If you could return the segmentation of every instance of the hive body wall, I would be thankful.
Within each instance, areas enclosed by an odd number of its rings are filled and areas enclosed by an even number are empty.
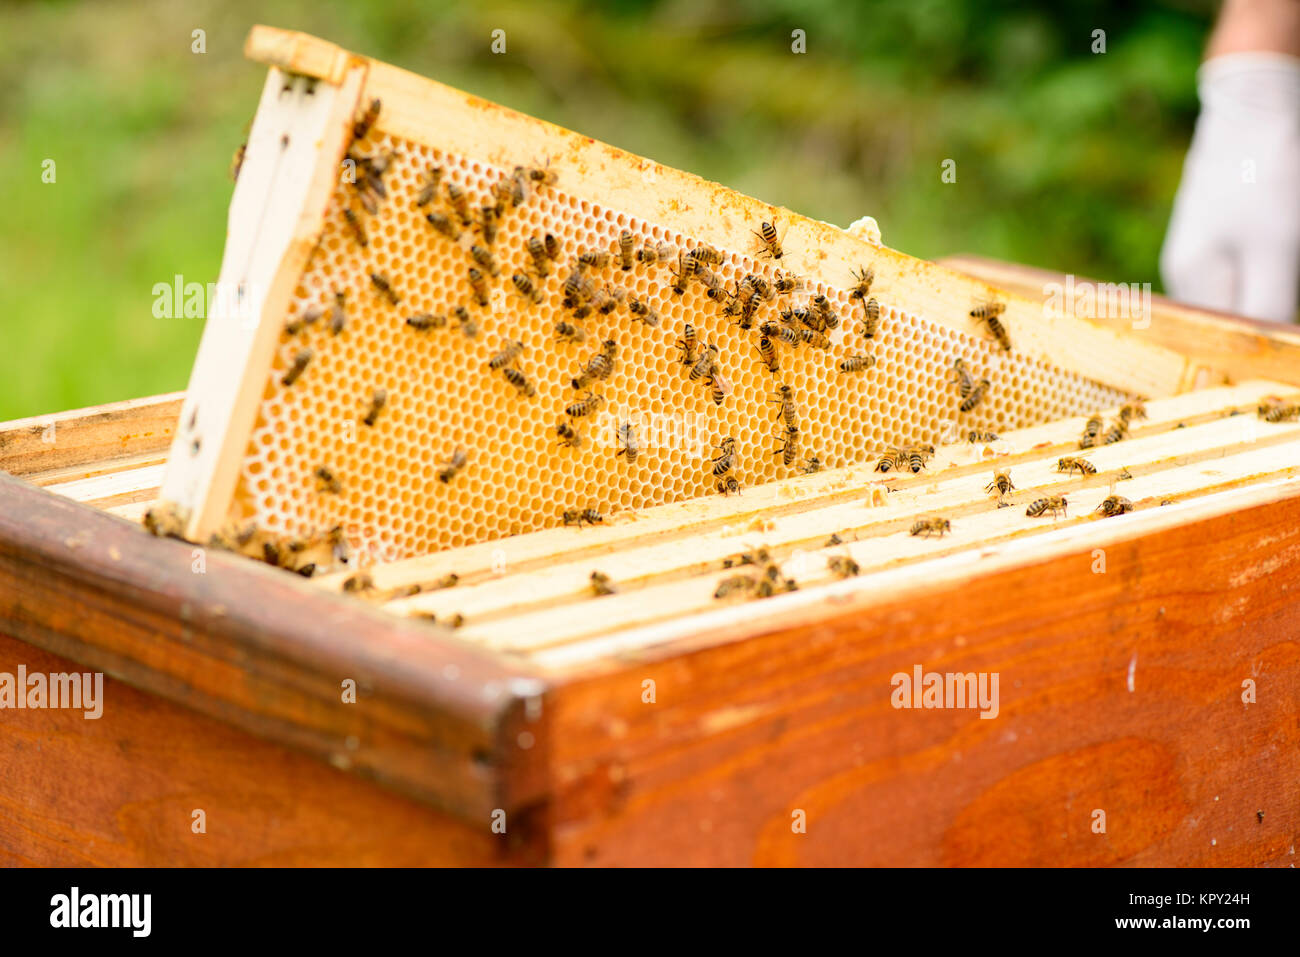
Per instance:
[[[388,194],[373,217],[360,212],[369,245],[359,245],[342,212],[356,207],[354,185],[338,183],[322,235],[285,317],[290,323],[314,307],[328,312],[335,291],[346,294],[346,326],[336,337],[323,319],[281,340],[241,470],[233,517],[285,536],[308,536],[342,523],[353,543],[385,561],[557,525],[566,510],[595,509],[610,521],[626,510],[716,493],[711,459],[723,437],[737,439],[732,475],[745,487],[795,474],[812,455],[828,468],[867,460],[898,443],[939,443],[969,430],[1003,430],[1117,405],[1126,393],[999,347],[973,323],[967,335],[908,313],[885,286],[873,291],[883,305],[879,332],[871,343],[861,336],[862,303],[805,275],[801,291],[760,305],[754,322],[777,321],[778,310],[824,292],[841,320],[828,349],[777,346],[781,372],[771,373],[757,351],[758,331],[744,331],[693,281],[681,297],[671,291],[676,261],[620,269],[617,238],[630,229],[637,247],[662,241],[680,250],[695,246],[692,238],[578,198],[556,185],[531,184],[523,206],[505,210],[493,245],[501,275],[489,279],[489,306],[476,305],[468,279],[470,244],[484,242],[479,230],[467,228],[456,242],[433,229],[423,216],[430,209],[453,215],[445,190],[448,180],[464,188],[473,211],[494,202],[492,186],[512,171],[389,137],[372,135],[356,146],[365,155],[397,154],[384,178]],[[607,250],[612,263],[586,275],[647,302],[660,318],[655,328],[634,319],[625,305],[578,321],[562,304],[562,282],[582,249]],[[718,350],[719,368],[734,389],[718,406],[703,381],[690,381],[676,345],[687,322]],[[607,338],[619,343],[613,374],[591,387],[606,403],[592,416],[569,420],[564,409],[581,396],[570,381]],[[548,233],[561,240],[561,259],[539,283],[543,302],[534,305],[515,290],[509,276],[533,268],[525,240]],[[732,287],[750,271],[774,279],[780,264],[762,256],[757,236],[738,236],[715,271]],[[984,402],[968,414],[959,413],[951,366],[956,357],[993,383]],[[789,466],[783,461],[780,406],[772,401],[780,384],[792,386],[799,417],[799,453]],[[514,364],[534,384],[535,396],[521,395],[488,361],[511,338],[526,347]],[[432,165],[445,171],[436,201],[421,209],[415,200]],[[635,462],[619,454],[618,425],[630,422],[641,447]],[[447,327],[416,332],[404,319],[422,312],[447,315]],[[839,372],[839,362],[859,353],[875,356],[875,367],[852,375]],[[281,381],[304,345],[314,352],[302,375],[288,388]],[[587,332],[582,344],[557,343],[554,326],[569,321]],[[584,437],[578,449],[560,445],[554,426],[570,422]],[[373,289],[371,272],[386,276],[401,301],[395,307]],[[362,421],[376,388],[389,396],[372,427]],[[465,451],[466,466],[445,483],[438,476],[458,448]],[[323,491],[314,472],[323,465],[338,479],[340,492]],[[479,329],[468,337],[452,314],[464,306]]]

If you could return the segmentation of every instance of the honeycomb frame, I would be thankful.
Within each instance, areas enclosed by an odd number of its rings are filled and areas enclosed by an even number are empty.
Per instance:
[[[163,491],[189,514],[188,537],[200,540],[225,525],[251,523],[272,536],[308,539],[337,524],[370,559],[388,561],[558,525],[565,513],[591,509],[610,520],[623,511],[716,493],[716,447],[729,435],[736,439],[735,477],[742,488],[796,475],[813,455],[825,468],[859,463],[903,443],[940,444],[967,430],[1006,430],[1116,405],[1132,394],[1167,394],[1185,387],[1190,371],[1184,357],[1115,334],[918,260],[373,61],[362,60],[315,39],[256,27],[249,41],[249,56],[273,64],[271,83],[305,71],[340,94],[332,122],[345,126],[333,149],[322,148],[312,172],[313,193],[301,216],[310,250],[279,262],[279,290],[264,302],[253,344],[246,345],[240,419],[222,432],[221,481],[194,482],[195,463],[173,453]],[[694,280],[680,297],[671,289],[674,261],[620,268],[617,237],[625,230],[641,245],[666,242],[676,252],[707,243],[723,253],[716,271],[732,289],[746,273],[776,279],[778,269],[802,276],[802,290],[759,305],[754,326],[821,292],[841,320],[826,349],[776,346],[782,371],[774,376],[757,350],[758,332],[739,328]],[[430,208],[454,217],[445,184],[456,181],[474,209],[493,203],[492,185],[527,164],[544,165],[556,183],[529,183],[522,206],[504,211],[493,248],[499,272],[480,308],[467,279],[473,229],[452,240],[423,220]],[[347,127],[373,97],[384,103],[377,122],[353,148],[364,156],[394,155],[376,215],[361,214],[368,243],[360,245],[342,211],[356,208],[356,186],[336,173],[348,147]],[[646,301],[659,317],[655,327],[636,320],[624,304],[576,323],[559,290],[579,249],[601,249],[611,262],[585,274]],[[717,405],[703,381],[691,381],[676,345],[688,321],[715,347],[732,391]],[[573,420],[563,410],[580,396],[569,381],[608,337],[619,343],[613,373],[593,388],[606,402],[595,415]],[[508,277],[531,265],[524,241],[549,232],[561,238],[562,254],[539,284],[540,305],[519,294]],[[854,269],[872,268],[882,312],[878,336],[867,343],[858,331],[864,307],[849,296]],[[800,420],[799,451],[787,465],[780,452],[781,411],[773,396],[780,384],[793,387]],[[957,357],[994,385],[970,414],[959,414],[951,367]],[[971,305],[994,298],[1003,304],[1014,347],[1007,353],[969,317]],[[526,372],[537,394],[521,395],[488,361],[506,340],[523,341],[524,352],[509,364]],[[345,293],[346,324],[337,336],[321,320],[305,325],[308,310],[327,312],[335,292]],[[777,223],[786,255],[773,262],[754,233],[762,221]],[[431,165],[445,171],[435,202],[422,208],[414,199]],[[619,452],[618,425],[632,423],[642,446],[634,462]],[[585,328],[585,343],[558,344],[552,330],[560,319]],[[554,427],[568,420],[584,434],[579,449],[560,445]],[[858,374],[841,373],[839,363],[858,353],[874,355],[875,366]],[[419,332],[404,321],[417,314],[445,315],[446,326]],[[370,282],[371,272],[386,276],[401,302],[388,302]],[[205,334],[194,377],[219,362]],[[388,396],[372,426],[362,422],[376,388]],[[287,387],[295,355],[307,345],[314,356]],[[469,337],[453,316],[458,305],[469,311],[478,333]],[[467,461],[448,482],[439,476],[459,448]],[[339,483],[335,492],[316,473],[323,465]],[[354,95],[344,89],[360,69],[365,79]],[[186,444],[184,409],[176,449]]]

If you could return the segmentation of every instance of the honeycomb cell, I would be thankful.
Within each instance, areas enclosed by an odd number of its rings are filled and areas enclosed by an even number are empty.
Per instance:
[[[1126,394],[1018,353],[1005,354],[975,329],[967,335],[911,314],[880,292],[882,320],[874,341],[861,338],[862,307],[847,291],[811,281],[794,293],[758,303],[753,329],[745,330],[693,278],[682,296],[671,289],[678,259],[621,270],[617,237],[627,228],[638,246],[666,242],[679,251],[695,246],[689,236],[565,193],[563,185],[529,184],[524,205],[503,211],[492,247],[500,275],[487,278],[487,307],[478,304],[469,280],[470,245],[487,244],[481,225],[462,225],[455,241],[436,230],[424,216],[435,211],[460,222],[443,185],[431,206],[416,206],[426,167],[437,165],[464,191],[471,213],[495,202],[493,186],[511,170],[373,133],[357,149],[365,154],[396,152],[385,178],[388,194],[373,217],[360,211],[350,184],[340,183],[330,201],[324,232],[288,305],[287,322],[317,309],[327,318],[337,291],[345,295],[346,324],[334,336],[325,317],[281,337],[246,453],[231,514],[274,533],[306,537],[342,523],[355,547],[389,560],[558,525],[565,508],[593,508],[607,514],[715,493],[710,460],[723,436],[738,439],[733,473],[746,487],[790,476],[813,454],[830,468],[862,461],[893,444],[943,441],[956,427],[1004,430],[1119,404]],[[830,349],[776,344],[780,372],[770,373],[757,351],[757,325],[824,293],[840,323],[827,333]],[[607,251],[610,262],[583,275],[615,298],[611,312],[593,308],[584,319],[562,305],[564,283],[584,248]],[[620,344],[613,371],[589,387],[604,403],[587,416],[569,419],[565,408],[582,397],[569,382],[610,337]],[[703,377],[692,382],[678,345],[687,322],[696,328],[700,350],[713,346],[730,391],[717,406]],[[744,235],[712,271],[733,292],[748,272],[774,280],[778,269]],[[997,383],[978,408],[960,415],[949,371],[958,356]],[[789,467],[776,453],[783,429],[779,405],[770,401],[781,382],[794,387],[799,418],[799,458]],[[505,338],[526,344],[511,366],[527,377],[529,396],[487,363]],[[536,275],[526,241],[549,233],[560,241],[562,253],[545,276]],[[642,449],[635,464],[618,455],[617,426],[632,421]],[[849,376],[837,371],[842,358],[867,352],[877,357],[875,368]],[[382,386],[389,398],[373,428],[359,423],[371,394]],[[655,327],[636,320],[616,291],[635,296],[658,314]],[[338,495],[320,494],[312,473],[326,463],[344,486]],[[280,380],[304,345],[314,354],[299,380],[285,388]],[[560,343],[553,330],[559,320],[581,327],[587,338],[580,344]],[[542,300],[534,305],[514,288],[513,274],[530,273]],[[361,247],[342,216],[347,207],[358,211],[371,242]],[[554,427],[567,420],[584,438],[579,449],[560,445]],[[467,454],[466,466],[447,483],[437,477],[459,447]],[[384,273],[401,301],[394,306],[371,285],[370,273]],[[443,316],[442,327],[418,331],[405,320],[422,312]]]

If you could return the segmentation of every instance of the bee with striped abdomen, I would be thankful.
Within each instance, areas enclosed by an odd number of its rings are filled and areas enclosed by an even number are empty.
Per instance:
[[[1085,459],[1076,457],[1063,457],[1058,460],[1057,471],[1072,474],[1077,470],[1081,476],[1096,474],[1097,470],[1095,466]]]
[[[522,341],[506,339],[503,343],[501,350],[492,356],[489,360],[489,367],[495,371],[500,370],[514,361],[522,352],[524,348]]]
[[[314,355],[314,351],[309,346],[296,351],[291,364],[282,377],[281,382],[282,386],[290,387],[299,379]]]
[[[1134,510],[1134,505],[1130,500],[1122,496],[1112,494],[1102,501],[1095,510],[1105,517],[1110,517],[1127,513]]]
[[[388,395],[387,390],[382,388],[376,388],[373,392],[367,410],[362,419],[363,424],[369,427],[374,427],[380,413],[387,403]]]
[[[1066,513],[1067,501],[1064,496],[1054,495],[1035,500],[1027,508],[1025,514],[1029,517],[1039,517],[1050,512],[1054,518],[1060,513]]]
[[[467,462],[467,454],[463,448],[457,447],[454,451],[450,460],[438,473],[438,480],[445,484],[450,482],[465,466]]]
[[[946,533],[951,531],[951,524],[949,519],[935,517],[937,518],[919,519],[911,525],[910,535],[916,537],[930,537],[934,535],[942,536]]]

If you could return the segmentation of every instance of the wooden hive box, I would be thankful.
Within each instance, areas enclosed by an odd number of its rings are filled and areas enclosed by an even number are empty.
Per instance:
[[[1300,823],[1300,649],[1296,648],[1300,422],[1261,420],[1260,403],[1300,397],[1294,333],[1156,302],[1141,327],[1043,310],[1044,273],[970,258],[930,265],[305,37],[257,27],[248,52],[273,66],[234,200],[222,280],[249,291],[244,322],[210,320],[188,392],[0,425],[0,601],[0,673],[103,670],[109,677],[100,721],[65,710],[6,710],[0,847],[8,861],[33,863],[1156,864],[1291,864]],[[505,277],[524,268],[523,239],[564,220],[572,247],[614,248],[624,228],[642,242],[718,246],[726,280],[789,269],[805,279],[795,306],[822,292],[845,320],[825,350],[788,349],[774,377],[738,325],[694,286],[675,298],[666,264],[590,273],[652,305],[661,322],[636,325],[623,310],[587,318],[591,341],[619,335],[626,365],[602,384],[610,405],[673,400],[703,422],[704,448],[648,447],[633,467],[594,428],[578,457],[541,436],[573,394],[559,377],[593,349],[547,343],[565,270],[557,265],[541,305],[517,299]],[[559,180],[538,186],[497,237],[501,272],[469,338],[453,322],[425,337],[401,318],[475,302],[448,270],[473,237],[444,249],[409,201],[425,165],[442,164],[483,206],[501,175],[542,156]],[[342,215],[357,187],[337,179],[354,121],[374,97],[385,104],[366,147],[401,154],[360,251]],[[997,710],[894,707],[895,677],[915,671],[998,676]],[[673,343],[689,320],[725,360],[735,388],[720,406],[674,362]],[[770,392],[787,382],[803,397],[800,458],[772,456]],[[486,359],[520,328],[537,395],[518,396]],[[954,356],[997,379],[986,404],[959,416],[949,376]],[[1148,399],[1122,441],[1079,453],[1079,436],[1095,411],[1108,426],[1136,394]],[[257,528],[244,550],[320,567],[310,579],[204,544],[249,521]],[[850,270],[871,266],[884,318],[877,338],[862,341]],[[741,495],[716,495],[709,445],[737,436]],[[347,331],[285,329],[347,287]],[[737,239],[762,220],[781,223],[786,256],[772,264]],[[1012,351],[981,335],[968,312],[980,301],[1003,303]],[[882,450],[907,442],[937,446],[920,471],[878,471]],[[333,524],[350,529],[346,549],[287,546]],[[135,526],[150,508],[197,544],[148,536]],[[391,398],[374,427],[358,425],[375,374]],[[406,302],[398,312],[365,288],[366,272],[383,272]],[[310,479],[324,455],[348,485],[331,498]],[[1051,494],[1069,498],[1067,515],[1028,517],[1027,505]],[[868,352],[878,360],[865,377],[838,375],[841,360]],[[465,470],[443,483],[436,476],[457,446],[471,450]],[[564,527],[562,510],[601,510],[596,527]],[[1004,507],[985,489],[997,469],[1015,480]],[[315,362],[288,388],[284,376],[307,341]],[[949,520],[942,538],[907,534],[918,519]],[[1085,455],[1095,474],[1061,474],[1059,458]],[[1135,510],[1107,519],[1094,510],[1117,493]],[[196,808],[221,825],[197,840],[190,827]],[[799,589],[755,599],[763,579]],[[741,574],[752,583],[719,600],[718,587]],[[597,598],[593,571],[617,590]],[[808,454],[827,467],[801,475]]]

